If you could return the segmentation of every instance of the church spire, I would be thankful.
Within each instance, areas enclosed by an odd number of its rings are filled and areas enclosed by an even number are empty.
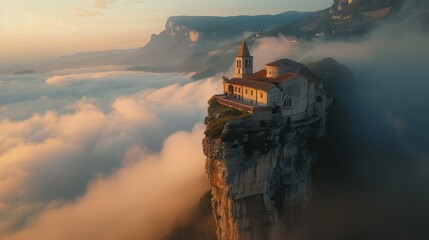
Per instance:
[[[240,50],[237,56],[238,57],[251,57],[249,50],[246,43],[245,39],[243,39],[242,42]]]
[[[243,39],[240,49],[236,57],[236,77],[239,78],[243,78],[252,74],[253,74],[253,56],[251,56],[245,40]]]

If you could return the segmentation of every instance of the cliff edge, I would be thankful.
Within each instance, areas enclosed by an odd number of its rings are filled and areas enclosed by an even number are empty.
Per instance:
[[[224,240],[283,239],[287,236],[300,236],[305,233],[308,222],[306,208],[311,196],[311,169],[318,156],[320,140],[324,132],[324,122],[320,118],[315,120],[291,124],[279,114],[251,114],[221,104],[213,97],[209,103],[208,116],[206,120],[206,136],[203,141],[204,152],[207,157],[206,164],[206,171],[212,187],[212,205],[217,227],[218,239]]]

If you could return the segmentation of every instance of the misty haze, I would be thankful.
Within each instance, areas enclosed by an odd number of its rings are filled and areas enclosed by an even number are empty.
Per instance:
[[[429,216],[429,106],[427,99],[429,86],[429,0],[388,0],[246,1],[205,3],[192,0],[157,2],[126,0],[92,0],[61,2],[39,0],[32,2],[6,0],[0,3],[0,239],[11,240],[44,239],[48,240],[89,239],[199,240],[358,239],[428,239],[427,220]]]

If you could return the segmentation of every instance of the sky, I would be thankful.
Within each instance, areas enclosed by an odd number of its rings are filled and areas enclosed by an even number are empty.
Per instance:
[[[216,1],[200,0],[66,0],[53,1],[49,0],[0,0],[0,62],[12,62],[50,57],[78,52],[141,47],[149,40],[151,34],[161,32],[168,17],[175,15],[214,15],[218,16],[241,15],[275,14],[290,10],[311,11],[327,8],[333,0],[271,0],[267,1],[253,0],[220,0]]]

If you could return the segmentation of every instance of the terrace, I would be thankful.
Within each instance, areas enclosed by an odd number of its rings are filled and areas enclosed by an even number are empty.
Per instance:
[[[227,95],[223,94],[224,95],[216,95],[214,96],[217,101],[221,104],[241,110],[246,111],[250,113],[271,112],[273,107],[261,106],[236,99],[232,96]]]

